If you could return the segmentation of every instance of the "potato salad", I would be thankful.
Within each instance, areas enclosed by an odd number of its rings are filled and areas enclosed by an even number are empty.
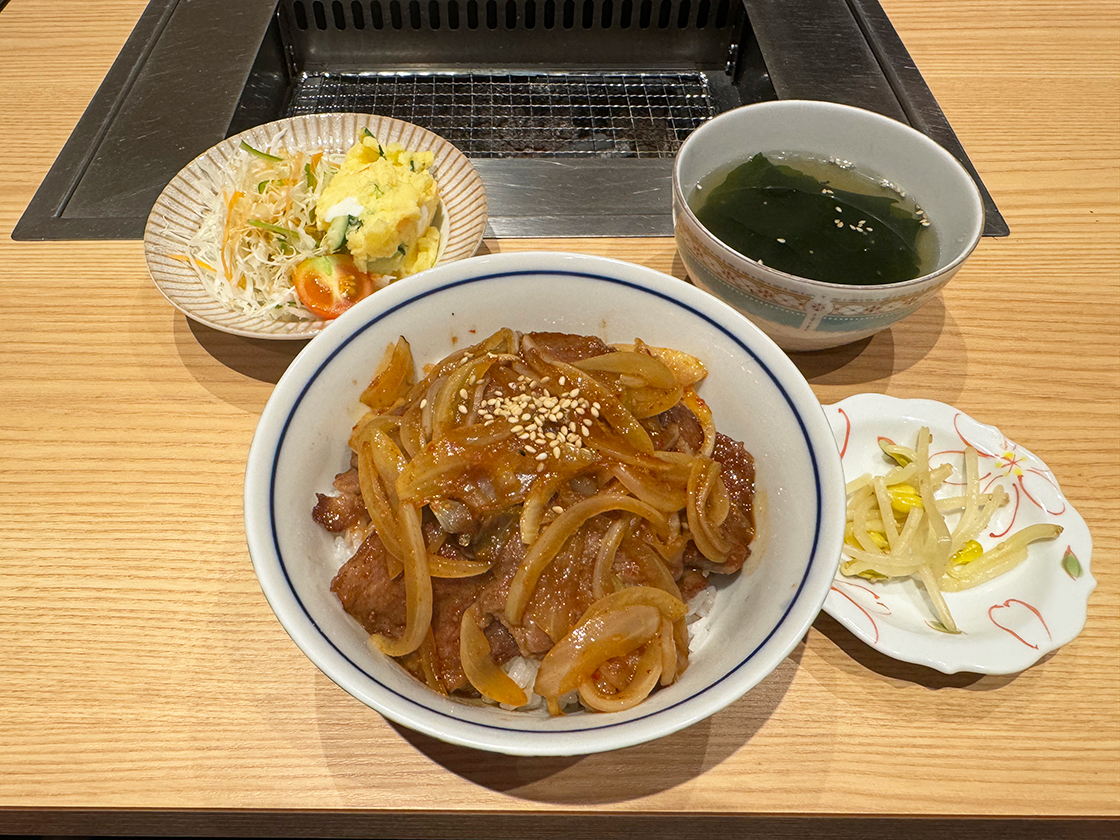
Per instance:
[[[344,155],[294,150],[279,145],[264,151],[242,142],[227,182],[216,197],[182,259],[191,264],[210,293],[232,309],[272,320],[303,321],[334,318],[384,285],[435,265],[440,239],[436,221],[441,196],[432,173],[433,152],[409,151],[399,144],[382,145],[368,129]]]

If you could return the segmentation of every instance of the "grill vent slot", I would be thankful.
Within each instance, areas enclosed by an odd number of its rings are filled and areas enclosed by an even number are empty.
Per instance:
[[[731,0],[588,0],[429,0],[373,0],[345,3],[340,0],[290,0],[291,17],[296,29],[305,32],[311,30],[327,31],[364,30],[367,26],[376,31],[384,29],[438,30],[444,27],[454,32],[464,26],[470,30],[562,29],[566,30],[621,29],[724,29],[732,19]]]

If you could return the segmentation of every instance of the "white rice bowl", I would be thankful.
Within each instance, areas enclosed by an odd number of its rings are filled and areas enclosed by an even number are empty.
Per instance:
[[[836,445],[819,403],[799,371],[774,343],[733,309],[678,279],[629,263],[577,254],[529,253],[478,257],[431,270],[393,285],[355,306],[306,346],[281,379],[262,415],[249,455],[244,493],[248,546],[261,587],[282,625],[305,654],[340,687],[390,720],[451,743],[517,755],[576,755],[636,745],[678,731],[735,702],[771,672],[797,645],[819,612],[837,567],[845,517],[844,481]],[[348,438],[359,397],[386,347],[404,334],[419,365],[437,360],[455,349],[472,344],[501,328],[596,334],[609,343],[635,340],[679,349],[702,358],[710,373],[698,390],[714,411],[717,429],[744,443],[756,460],[758,537],[742,574],[713,578],[712,597],[696,596],[691,665],[674,685],[659,690],[633,709],[615,713],[576,712],[553,718],[542,708],[525,711],[459,701],[433,693],[393,661],[371,650],[367,635],[330,591],[330,581],[350,551],[310,518],[316,492],[329,492],[335,475],[349,466]],[[517,663],[515,677],[531,683],[532,666]]]

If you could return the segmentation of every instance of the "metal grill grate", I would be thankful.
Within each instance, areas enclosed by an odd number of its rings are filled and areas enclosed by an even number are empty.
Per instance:
[[[472,158],[530,157],[671,158],[691,131],[717,113],[704,73],[641,73],[496,75],[483,73],[426,74],[412,73],[308,75],[296,83],[288,115],[345,111],[377,114],[411,122],[439,134]]]

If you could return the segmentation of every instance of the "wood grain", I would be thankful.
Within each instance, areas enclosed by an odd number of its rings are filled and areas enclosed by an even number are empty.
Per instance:
[[[807,824],[756,821],[870,816],[1115,817],[1120,815],[1120,69],[1120,12],[1115,2],[983,4],[952,0],[890,0],[885,7],[1012,229],[1008,239],[986,240],[942,295],[897,327],[852,347],[794,357],[824,404],[864,391],[943,400],[999,428],[1046,460],[1093,531],[1096,589],[1082,636],[1034,667],[1012,677],[947,676],[881,657],[823,614],[791,657],[743,701],[675,736],[619,752],[576,759],[508,759],[448,746],[389,724],[331,683],[291,644],[260,593],[246,550],[240,511],[244,462],[259,413],[298,345],[235,338],[191,324],[165,303],[146,274],[139,242],[15,243],[9,234],[143,9],[143,0],[99,2],[11,0],[0,18],[0,508],[0,828],[35,833],[150,831],[314,833],[314,825],[400,836],[466,836],[561,835],[604,816],[602,837],[633,832],[687,835],[688,817],[720,817],[723,832],[769,824],[773,836],[802,836]],[[609,255],[685,277],[671,239],[486,241],[487,251],[559,249]],[[916,836],[939,822],[913,823]]]

